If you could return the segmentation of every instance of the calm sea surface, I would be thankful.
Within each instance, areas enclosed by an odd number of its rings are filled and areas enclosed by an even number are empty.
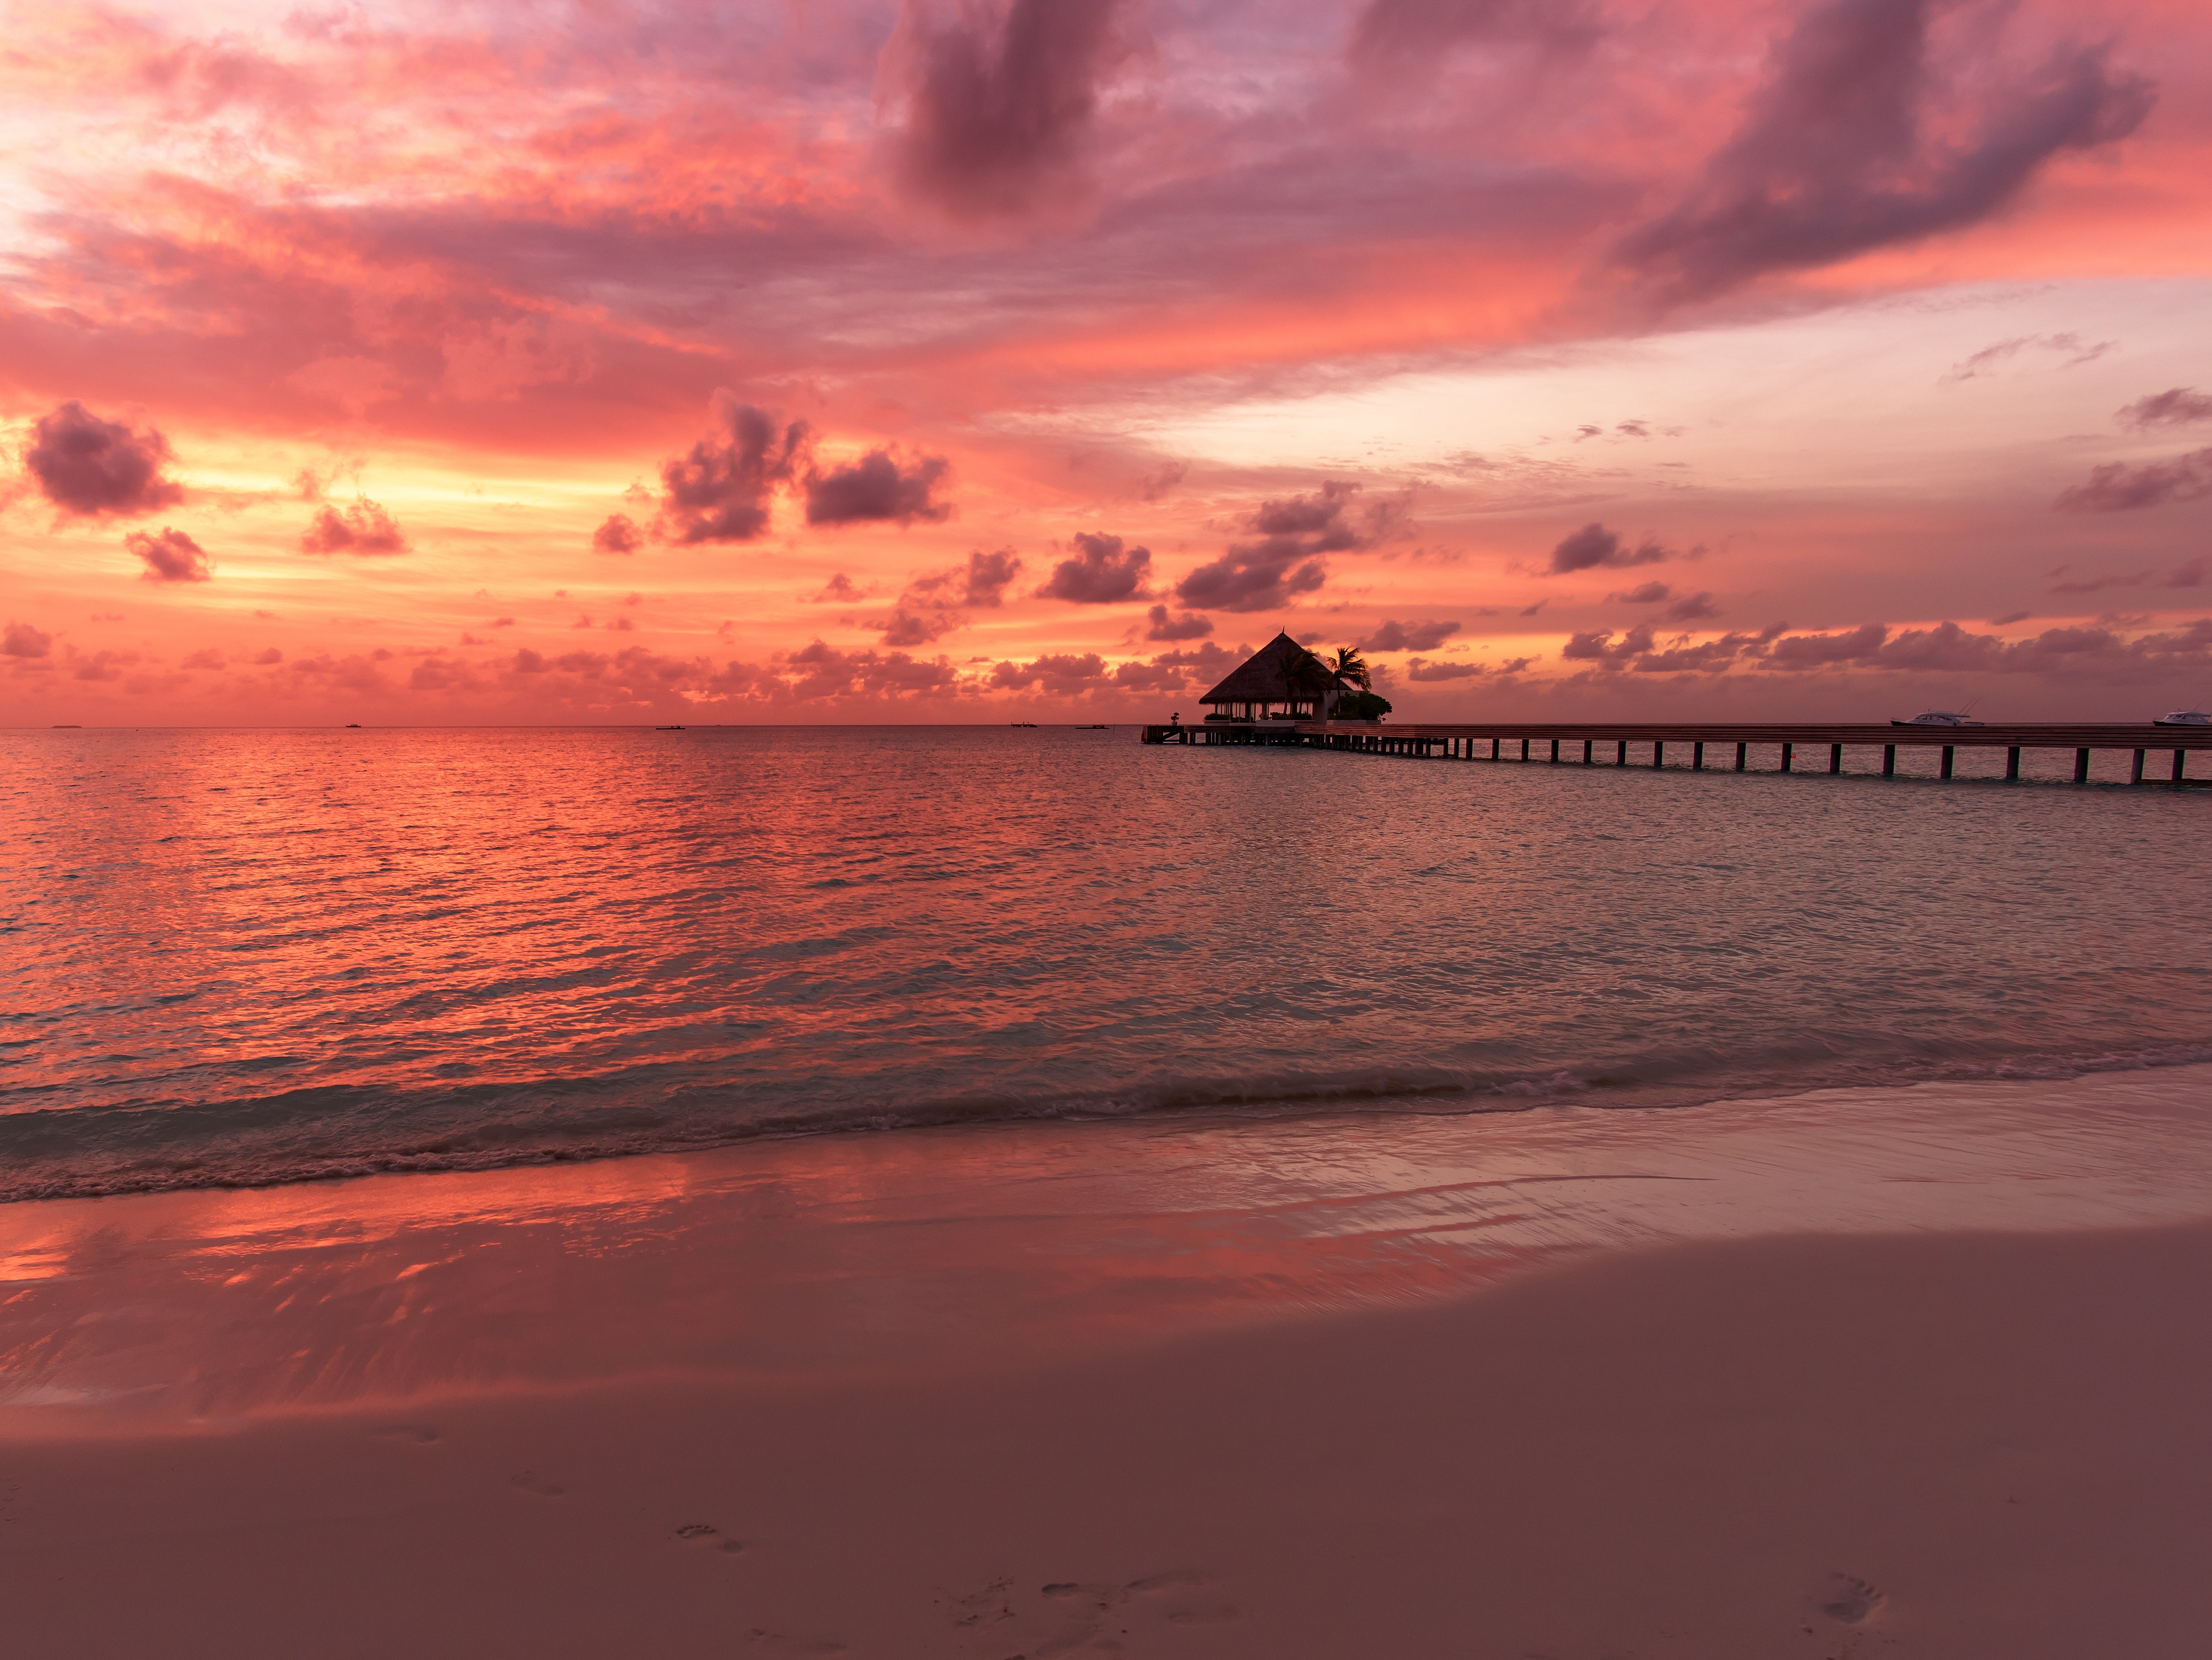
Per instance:
[[[1133,731],[991,728],[0,733],[0,1200],[477,1167],[965,1121],[1158,1115],[1492,1112],[1556,1100],[1642,1110],[1839,1085],[2071,1073],[2212,1060],[2212,792],[1506,765],[1139,746]]]

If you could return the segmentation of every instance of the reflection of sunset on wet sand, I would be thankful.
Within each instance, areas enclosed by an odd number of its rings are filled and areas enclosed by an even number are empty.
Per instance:
[[[2192,1220],[2209,1183],[2190,1129],[2201,1077],[2187,1072],[2081,1080],[2057,1091],[1978,1084],[1686,1109],[1654,1119],[1575,1107],[1466,1119],[1300,1120],[1278,1124],[1031,1126],[783,1142],[684,1158],[0,1208],[0,1257],[12,1290],[0,1365],[19,1401],[82,1402],[83,1421],[173,1432],[303,1410],[398,1408],[450,1395],[607,1385],[642,1377],[730,1376],[772,1385],[997,1371],[1322,1311],[1426,1302],[1599,1250],[1771,1234],[2103,1227]],[[19,1411],[8,1429],[34,1436],[52,1422]],[[135,1310],[121,1337],[98,1310]]]

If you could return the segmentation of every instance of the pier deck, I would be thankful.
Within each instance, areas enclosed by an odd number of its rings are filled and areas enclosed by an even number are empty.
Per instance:
[[[1882,775],[1893,775],[1899,748],[1941,750],[1941,777],[1953,777],[1954,751],[1964,747],[2007,751],[2006,779],[2018,779],[2023,750],[2073,751],[2075,782],[2088,782],[2093,751],[2131,751],[2130,782],[2204,783],[2185,776],[2188,752],[2212,749],[2212,727],[2130,725],[1990,725],[1954,727],[1881,725],[1603,723],[1495,724],[1379,723],[1265,721],[1146,726],[1139,735],[1145,744],[1292,746],[1420,758],[1664,767],[1670,746],[1694,769],[1747,769],[1753,749],[1778,751],[1780,772],[1800,770],[1800,761],[1817,761],[1827,773],[1843,773],[1846,749],[1881,749]],[[2148,757],[2170,754],[2169,776],[2148,775]]]

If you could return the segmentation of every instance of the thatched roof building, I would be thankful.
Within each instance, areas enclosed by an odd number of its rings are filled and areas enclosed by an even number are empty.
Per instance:
[[[1316,656],[1284,632],[1279,635],[1200,699],[1212,712],[1206,718],[1243,720],[1277,718],[1327,719],[1339,696],[1356,689],[1341,679]]]

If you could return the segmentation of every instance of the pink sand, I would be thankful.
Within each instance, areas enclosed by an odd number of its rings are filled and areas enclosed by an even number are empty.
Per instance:
[[[828,1141],[568,1169],[6,1207],[0,1216],[0,1656],[660,1657],[843,1654],[892,1660],[1038,1660],[1073,1654],[1323,1660],[2161,1657],[2203,1652],[2203,1564],[2211,1543],[2212,1177],[2199,1127],[2208,1079],[2197,1071],[1620,1115],[1553,1112],[1502,1121],[1046,1128]]]
[[[1324,1318],[1000,1376],[806,1389],[674,1382],[447,1401],[414,1414],[343,1412],[257,1421],[233,1434],[50,1440],[8,1447],[0,1581],[12,1654],[92,1657],[829,1655],[1036,1659],[1078,1653],[1333,1660],[1358,1657],[1840,1656],[2174,1657],[2203,1652],[2203,1560],[2212,1535],[2210,1226],[2059,1237],[1809,1238],[1678,1248],[1589,1261],[1436,1307]]]

